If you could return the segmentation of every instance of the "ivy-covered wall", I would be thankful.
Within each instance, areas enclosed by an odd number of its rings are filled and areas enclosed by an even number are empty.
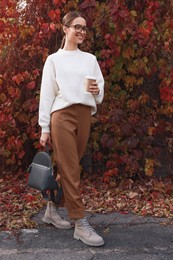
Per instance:
[[[40,147],[39,142],[40,130],[38,126],[38,107],[40,84],[43,65],[47,56],[59,48],[62,36],[60,20],[67,11],[77,9],[84,13],[90,32],[86,41],[80,49],[92,52],[97,56],[105,79],[105,96],[103,104],[99,106],[97,115],[93,117],[92,131],[88,147],[88,152],[92,158],[93,171],[103,174],[105,183],[115,178],[140,178],[157,174],[161,175],[173,173],[172,157],[173,137],[173,22],[173,7],[171,1],[132,1],[118,0],[102,1],[88,0],[80,1],[56,0],[52,1],[42,0],[27,0],[25,8],[21,9],[14,0],[2,1],[0,8],[2,14],[0,20],[0,32],[1,36],[0,59],[1,68],[0,79],[0,100],[1,104],[0,117],[0,139],[2,172],[12,172],[17,175],[25,172],[35,153]]]

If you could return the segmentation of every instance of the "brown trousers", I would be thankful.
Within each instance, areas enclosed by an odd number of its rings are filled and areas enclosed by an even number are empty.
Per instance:
[[[85,151],[90,131],[91,121],[91,107],[80,104],[75,104],[63,109],[57,111],[52,113],[51,120],[51,135],[53,147],[54,159],[57,165],[61,180],[62,187],[65,200],[65,205],[68,211],[68,214],[71,219],[79,219],[85,216],[83,203],[80,194],[79,186],[80,184],[80,167],[79,163]]]

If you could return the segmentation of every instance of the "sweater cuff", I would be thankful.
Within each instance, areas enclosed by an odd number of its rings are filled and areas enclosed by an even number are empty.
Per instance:
[[[100,104],[102,102],[103,98],[103,92],[100,90],[99,94],[95,95],[93,95],[95,100],[96,104]]]
[[[50,133],[50,129],[48,125],[47,127],[42,127],[42,131],[40,132],[45,133]]]

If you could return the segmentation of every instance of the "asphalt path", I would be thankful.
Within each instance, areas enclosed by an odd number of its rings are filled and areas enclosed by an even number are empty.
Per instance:
[[[74,229],[68,230],[60,230],[50,225],[44,224],[41,219],[42,219],[45,209],[43,209],[33,218],[39,225],[39,229],[21,229],[17,236],[7,232],[0,232],[0,260],[7,260],[72,260],[131,260],[173,260],[173,225],[167,223],[167,219],[148,217],[143,217],[130,214],[113,213],[109,214],[88,214],[89,221],[97,231],[105,239],[105,245],[101,247],[90,247],[73,238]],[[65,210],[61,209],[60,213],[63,217],[67,218]]]

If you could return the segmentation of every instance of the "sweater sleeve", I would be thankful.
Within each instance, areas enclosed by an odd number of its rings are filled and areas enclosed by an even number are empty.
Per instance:
[[[97,59],[95,60],[94,71],[94,75],[97,79],[98,86],[100,90],[98,95],[94,95],[94,97],[96,104],[100,104],[102,102],[104,95],[104,79],[99,65]]]
[[[41,86],[40,96],[39,109],[39,125],[40,125],[42,129],[42,133],[49,133],[50,131],[50,115],[52,106],[55,98],[58,92],[58,86],[56,82],[56,77],[55,72],[54,65],[49,55],[44,65],[42,77]]]

